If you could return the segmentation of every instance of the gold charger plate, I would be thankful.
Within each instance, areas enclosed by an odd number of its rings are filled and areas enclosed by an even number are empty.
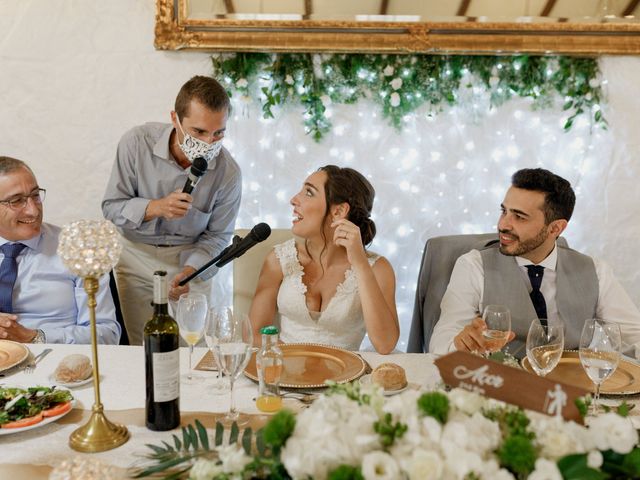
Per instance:
[[[0,340],[0,372],[10,369],[24,361],[29,355],[30,351],[26,346],[20,343],[8,340]]]
[[[345,383],[355,380],[365,373],[366,365],[363,359],[355,353],[335,347],[320,344],[300,343],[280,344],[283,354],[283,372],[281,377],[280,386],[286,388],[319,388],[326,387],[325,381],[330,380],[339,383]],[[256,353],[254,353],[244,372],[245,376],[253,380],[258,381],[256,366]]]
[[[602,384],[600,393],[607,395],[630,395],[640,393],[640,365],[634,363],[624,359],[621,359],[616,370],[611,377]],[[586,374],[580,362],[578,351],[572,350],[564,351],[558,365],[545,377],[548,379],[558,381],[579,387],[590,391],[595,392],[595,386]],[[530,364],[529,360],[525,357],[522,361],[523,368],[529,372],[535,373]]]

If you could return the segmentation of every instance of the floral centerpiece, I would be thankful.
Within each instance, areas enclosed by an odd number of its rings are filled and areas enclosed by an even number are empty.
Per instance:
[[[365,389],[354,384],[333,387],[310,407],[296,416],[287,411],[278,412],[260,432],[231,430],[231,443],[223,444],[220,427],[216,433],[216,447],[209,448],[206,430],[198,425],[199,436],[193,427],[186,428],[184,445],[176,438],[176,447],[154,447],[149,458],[157,462],[152,466],[138,469],[138,477],[163,471],[170,478],[188,477],[195,480],[267,478],[276,479],[465,479],[529,479],[533,480],[576,479],[640,478],[640,451],[637,432],[624,413],[610,412],[591,419],[588,427],[529,411],[462,390],[423,392],[410,390],[386,399],[375,387]]]

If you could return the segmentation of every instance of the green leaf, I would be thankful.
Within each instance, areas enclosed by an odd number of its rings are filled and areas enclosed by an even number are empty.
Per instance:
[[[264,441],[263,432],[261,428],[256,434],[256,447],[258,455],[263,456],[266,454],[266,445]]]
[[[253,434],[252,429],[249,427],[244,430],[242,437],[242,441],[241,442],[244,450],[247,455],[251,455]]]
[[[237,442],[238,437],[239,433],[239,428],[236,422],[234,421],[231,426],[229,440],[229,444],[233,444]]]
[[[200,440],[200,444],[201,444],[204,450],[209,451],[210,449],[208,434],[205,427],[204,426],[200,421],[196,419],[195,422],[196,427],[199,435]]]
[[[182,446],[182,444],[180,441],[180,440],[177,435],[174,434],[173,437],[176,451],[180,451]],[[184,431],[183,429],[183,433],[184,435]]]
[[[569,455],[564,457],[557,462],[558,467],[564,480],[604,480],[609,476],[587,466],[587,454],[577,454],[575,455]]]
[[[223,441],[224,433],[224,427],[220,422],[216,422],[215,431],[215,446],[219,446],[222,445]]]

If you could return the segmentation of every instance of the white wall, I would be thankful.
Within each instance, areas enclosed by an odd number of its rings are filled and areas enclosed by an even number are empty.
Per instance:
[[[333,121],[343,131],[318,145],[304,135],[298,109],[287,109],[277,121],[263,121],[254,105],[236,105],[226,142],[244,170],[245,192],[238,226],[246,227],[264,219],[276,227],[288,227],[291,215],[287,202],[308,172],[326,163],[351,164],[370,176],[378,192],[374,216],[380,230],[373,249],[389,257],[398,275],[398,299],[404,337],[408,332],[419,260],[425,239],[433,235],[492,230],[510,174],[518,167],[542,165],[567,177],[578,188],[578,209],[567,233],[571,245],[609,261],[636,303],[640,303],[640,270],[635,249],[640,230],[640,206],[637,182],[640,171],[640,97],[637,93],[640,58],[604,58],[601,62],[611,102],[604,108],[611,129],[592,133],[585,121],[568,134],[561,132],[561,111],[530,112],[527,101],[514,101],[472,123],[464,110],[452,109],[430,121],[422,115],[409,122],[401,135],[388,127],[371,105],[335,107]],[[41,185],[47,189],[46,220],[60,224],[80,218],[101,218],[99,204],[111,168],[118,139],[131,126],[148,121],[167,121],[178,89],[193,74],[211,74],[208,52],[158,52],[153,49],[154,0],[1,0],[0,11],[0,153],[24,159],[33,167]]]

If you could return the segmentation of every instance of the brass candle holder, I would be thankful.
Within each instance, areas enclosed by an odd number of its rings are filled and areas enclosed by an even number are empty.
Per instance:
[[[98,452],[113,449],[125,443],[129,438],[129,432],[124,425],[113,423],[106,418],[100,396],[100,388],[95,311],[97,305],[96,294],[98,290],[100,277],[111,270],[116,263],[122,250],[118,234],[113,224],[105,220],[99,221],[80,220],[64,226],[59,239],[58,254],[69,270],[84,279],[84,288],[87,293],[90,319],[93,367],[93,382],[95,399],[91,416],[88,422],[74,431],[69,438],[69,447],[81,452]]]

